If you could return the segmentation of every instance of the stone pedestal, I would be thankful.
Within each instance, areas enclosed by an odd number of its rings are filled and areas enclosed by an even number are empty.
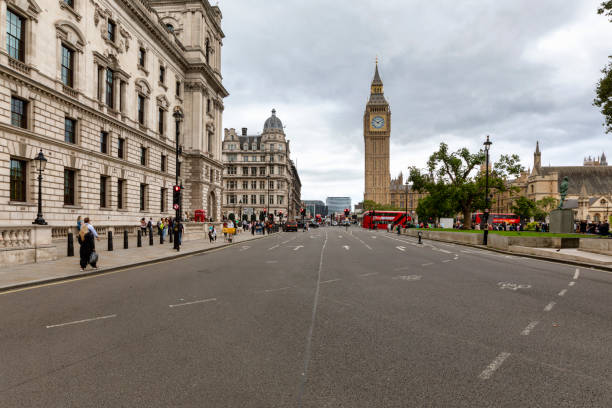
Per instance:
[[[573,210],[569,209],[559,209],[551,211],[550,216],[550,233],[574,233],[574,219]]]

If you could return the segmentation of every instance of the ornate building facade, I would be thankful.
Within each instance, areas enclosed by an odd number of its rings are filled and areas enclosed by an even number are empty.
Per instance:
[[[369,100],[366,106],[364,114],[365,172],[365,185],[364,200],[370,200],[380,204],[386,205],[390,204],[390,149],[391,115],[390,107],[385,98],[383,84],[379,74],[377,62],[373,80],[371,84],[371,90]]]
[[[226,129],[223,144],[224,179],[223,214],[225,218],[233,214],[235,219],[245,219],[249,221],[262,218],[264,209],[274,215],[276,220],[285,219],[294,219],[301,205],[301,182],[296,168],[290,157],[290,142],[287,140],[281,120],[276,115],[276,111],[272,109],[272,116],[265,121],[262,135],[248,135],[248,128],[242,128],[241,136],[233,129]]]
[[[184,186],[183,208],[188,214],[197,209],[207,209],[209,216],[219,218],[222,192],[221,136],[223,100],[228,94],[221,82],[222,15],[219,8],[204,0],[77,0],[71,1],[14,0],[0,2],[0,22],[2,26],[0,44],[0,173],[3,183],[0,192],[1,222],[13,225],[30,224],[36,216],[37,184],[33,159],[41,149],[49,162],[43,174],[42,193],[44,217],[51,226],[73,226],[78,215],[90,217],[97,226],[136,224],[141,217],[172,216],[172,189],[177,171]],[[175,167],[175,110],[185,117],[178,127],[182,152],[180,169]]]
[[[390,185],[391,206],[395,208],[404,210],[407,208],[408,212],[414,214],[421,199],[427,196],[427,193],[423,193],[413,190],[410,184],[404,184],[404,180],[403,173],[400,173],[397,178],[391,180]]]

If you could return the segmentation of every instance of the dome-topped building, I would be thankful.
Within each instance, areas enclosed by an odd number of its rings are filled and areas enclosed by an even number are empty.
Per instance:
[[[264,132],[271,131],[279,131],[284,132],[283,129],[283,125],[281,121],[276,115],[276,111],[274,108],[272,111],[272,116],[267,119],[264,124]]]

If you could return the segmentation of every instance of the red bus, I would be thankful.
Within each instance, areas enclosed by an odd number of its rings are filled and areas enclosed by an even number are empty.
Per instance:
[[[510,224],[520,224],[520,217],[514,214],[510,213],[492,213],[488,215],[493,224],[499,224],[503,223]],[[472,216],[472,223],[480,224],[484,219],[484,213],[473,213]]]
[[[362,214],[362,227],[368,229],[374,228],[386,230],[389,223],[390,224],[395,227],[399,224],[403,227],[407,227],[409,222],[411,221],[411,217],[404,212],[400,211],[377,211],[368,211]]]

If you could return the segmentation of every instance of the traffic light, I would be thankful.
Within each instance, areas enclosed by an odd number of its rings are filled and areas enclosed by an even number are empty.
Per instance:
[[[303,208],[300,209],[300,214],[303,216],[307,215],[306,214],[306,210]]]
[[[350,209],[345,209],[344,211],[345,217],[348,217],[350,214]]]
[[[173,208],[176,210],[178,210],[180,205],[181,191],[181,186],[177,185],[176,184],[173,188]]]

